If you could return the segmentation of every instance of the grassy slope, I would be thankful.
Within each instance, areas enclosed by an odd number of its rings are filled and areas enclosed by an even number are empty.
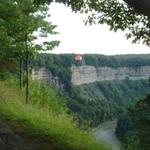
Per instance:
[[[24,103],[24,95],[19,92],[19,88],[15,84],[15,82],[8,82],[0,81],[0,119],[5,120],[11,127],[14,131],[22,137],[24,141],[28,146],[32,146],[31,150],[106,150],[103,145],[96,144],[89,133],[85,133],[77,128],[71,116],[67,115],[66,111],[64,104],[62,104],[61,99],[53,89],[44,87],[34,83],[30,87],[30,93],[31,95],[30,100],[30,104],[26,105]]]

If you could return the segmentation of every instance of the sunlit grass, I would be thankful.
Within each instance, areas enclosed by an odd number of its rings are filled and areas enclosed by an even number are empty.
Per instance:
[[[30,87],[30,102],[27,106],[24,101],[24,95],[20,92],[18,87],[16,86],[14,81],[8,82],[4,82],[0,81],[0,118],[6,120],[14,127],[17,125],[19,132],[31,134],[45,139],[56,143],[65,149],[72,150],[106,150],[106,148],[102,145],[95,143],[90,133],[81,130],[77,128],[76,124],[73,120],[72,116],[67,114],[67,109],[61,99],[57,94],[57,93],[54,89],[38,85],[37,83],[32,83]]]

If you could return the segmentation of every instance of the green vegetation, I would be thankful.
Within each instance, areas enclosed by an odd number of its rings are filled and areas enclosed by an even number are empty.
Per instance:
[[[68,55],[62,54],[58,55],[50,54],[40,54],[32,63],[32,68],[46,67],[52,71],[53,76],[58,76],[66,85],[66,94],[70,97],[67,101],[67,105],[73,113],[74,112],[78,117],[80,122],[85,122],[91,126],[95,126],[99,125],[99,123],[117,116],[123,112],[129,107],[134,104],[140,99],[150,92],[149,91],[148,80],[140,80],[134,81],[127,79],[123,81],[107,81],[88,84],[83,85],[79,86],[73,86],[71,83],[71,66],[73,65],[80,66],[84,64],[87,65],[91,65],[97,67],[106,66],[115,68],[120,67],[126,67],[137,68],[141,66],[146,66],[150,65],[150,55],[121,55],[115,56],[93,55],[83,55],[83,62],[76,62],[74,59],[75,54],[66,54]]]
[[[35,143],[40,147],[38,148],[42,150],[45,142],[47,143],[46,149],[50,149],[71,150],[102,150],[107,149],[100,145],[96,144],[89,133],[79,130],[75,122],[77,114],[79,121],[88,125],[95,126],[104,121],[116,117],[121,113],[124,113],[127,107],[131,106],[140,98],[149,92],[147,81],[142,80],[138,81],[131,81],[127,80],[119,82],[114,81],[110,82],[100,82],[76,87],[71,84],[71,65],[91,65],[97,67],[103,66],[114,67],[129,67],[136,68],[143,66],[150,65],[150,55],[113,56],[107,57],[100,55],[83,55],[83,62],[74,62],[74,54],[68,55],[57,55],[39,54],[36,61],[32,61],[32,67],[38,67],[43,66],[50,69],[53,75],[62,79],[66,85],[66,92],[60,97],[59,91],[45,85],[40,85],[36,83],[28,84],[29,68],[29,61],[38,51],[45,50],[50,50],[59,45],[59,41],[47,41],[45,38],[52,34],[58,34],[54,30],[55,26],[45,18],[49,17],[48,10],[48,6],[44,2],[52,2],[52,0],[0,0],[0,78],[9,80],[6,74],[8,70],[20,75],[20,91],[18,86],[18,82],[13,80],[9,81],[0,81],[0,119],[8,123],[14,131],[23,137],[38,138],[40,142]],[[91,11],[96,13],[88,17],[87,23],[97,22],[102,24],[105,23],[109,25],[111,30],[117,31],[119,29],[125,31],[129,31],[127,38],[133,38],[133,42],[141,41],[146,45],[150,46],[150,32],[149,9],[145,2],[140,4],[145,4],[146,11],[138,6],[125,0],[129,5],[127,5],[116,0],[92,0],[86,1],[82,0],[78,1],[70,0],[56,0],[56,2],[63,2],[64,4],[71,5],[73,10],[79,10],[87,13]],[[127,125],[122,128],[122,123],[118,124],[118,128],[120,139],[124,140],[124,136],[127,136],[127,149],[141,149],[148,150],[150,146],[149,143],[149,96],[136,104],[132,111],[130,111],[131,118],[121,117],[122,122]],[[26,90],[26,104],[30,98],[28,106],[24,104],[25,95],[23,94]],[[35,43],[34,40],[38,39],[40,36],[42,43]],[[75,113],[73,118],[71,112]],[[26,88],[21,86],[26,85]],[[133,131],[133,124],[135,128]],[[33,34],[36,32],[38,35]],[[123,132],[121,133],[121,128]]]
[[[149,93],[148,81],[144,80],[139,80],[135,81],[129,80],[125,80],[123,81],[118,81],[120,82],[114,81],[107,81],[99,82],[78,86],[73,88],[73,92],[75,92],[72,94],[73,98],[77,101],[69,101],[68,104],[69,108],[74,112],[77,113],[80,119],[81,120],[86,119],[92,126],[96,126],[99,125],[101,121],[102,122],[106,120],[109,120],[115,117],[119,117],[119,115],[125,112],[126,112],[127,108],[128,108],[135,104],[138,100],[142,98],[147,94]]]
[[[58,76],[66,85],[66,90],[71,92],[72,87],[71,82],[71,66],[73,65],[77,66],[86,65],[91,65],[97,67],[106,66],[115,68],[120,67],[126,67],[137,68],[141,66],[146,66],[150,65],[150,55],[122,55],[110,56],[91,54],[93,55],[87,54],[81,56],[83,56],[83,60],[82,62],[78,62],[74,60],[75,54],[50,54],[44,53],[36,56],[36,57],[33,61],[32,59],[31,67],[34,68],[45,67],[51,70],[53,76]]]
[[[79,65],[80,65],[82,64],[74,61],[74,57],[75,55],[73,54],[62,55],[64,54],[57,55],[53,54],[54,55],[48,54],[40,54],[33,60],[32,61],[31,67],[32,66],[34,68],[46,67],[46,68],[50,69],[53,75],[53,76],[57,76],[63,80],[67,86],[67,88],[68,92],[71,88],[71,68],[72,64]]]
[[[132,68],[143,66],[150,65],[150,56],[149,54],[131,55],[121,55],[109,56],[94,54],[86,54],[82,55],[84,62],[76,62],[74,59],[75,54],[52,54],[42,53],[44,54],[39,54],[33,62],[33,66],[36,67],[43,66],[43,65],[47,67],[56,66],[58,67],[56,68],[64,66],[65,67],[69,67],[72,65],[80,66],[84,64],[85,62],[85,65],[91,65],[97,67],[103,66],[114,67],[134,67]],[[60,69],[61,71],[61,68]]]
[[[82,0],[78,1],[70,0],[57,0],[54,2],[61,2],[67,5],[71,6],[72,10],[87,14],[87,21],[85,21],[86,25],[87,23],[92,24],[106,24],[110,26],[110,30],[112,30],[115,32],[119,30],[126,32],[127,39],[131,38],[132,39],[134,43],[139,41],[148,46],[150,45],[150,38],[149,34],[150,30],[150,10],[149,12],[150,7],[149,0],[125,0],[121,1],[117,0],[87,0],[89,1]],[[37,0],[35,1],[43,2],[47,2],[51,3],[53,1],[51,0]]]
[[[116,130],[116,133],[119,139],[123,142],[125,150],[149,150],[150,146],[150,142],[149,144],[150,138],[150,125],[149,127],[150,121],[150,95],[147,95],[145,98],[137,102],[135,106],[131,107],[125,115],[120,116]]]
[[[50,21],[46,20],[47,17],[49,17],[48,11],[48,7],[47,5],[35,4],[34,1],[28,0],[21,0],[23,1],[17,0],[1,0],[0,3],[0,44],[1,42],[0,49],[0,64],[10,63],[14,63],[15,62],[20,68],[20,88],[22,88],[23,76],[22,78],[24,70],[26,71],[26,83],[26,103],[28,103],[29,91],[28,87],[29,65],[29,59],[34,56],[37,52],[41,51],[52,50],[54,47],[59,45],[59,41],[47,41],[46,38],[50,35],[56,34],[57,32],[53,30],[56,28]],[[39,36],[42,42],[38,43],[34,41],[39,38]]]
[[[36,143],[39,145],[39,150],[43,150],[44,143],[47,142],[47,147],[44,148],[47,150],[51,149],[64,150],[77,150],[75,149],[82,150],[103,150],[107,149],[102,145],[96,144],[89,133],[81,130],[77,128],[76,124],[73,120],[73,117],[67,113],[68,111],[65,105],[64,100],[60,97],[59,97],[57,92],[54,88],[48,87],[45,85],[40,85],[36,83],[32,83],[30,87],[30,103],[27,105],[24,104],[24,96],[22,92],[19,92],[19,88],[16,83],[18,83],[14,79],[7,81],[0,81],[0,119],[7,122],[15,132],[23,137],[28,137],[33,139],[36,138],[40,140],[40,144]]]

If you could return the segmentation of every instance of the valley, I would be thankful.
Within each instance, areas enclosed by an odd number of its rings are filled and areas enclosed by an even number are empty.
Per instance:
[[[113,120],[111,121],[107,121],[103,123],[98,127],[93,130],[93,134],[97,142],[102,142],[107,144],[108,146],[109,144],[112,149],[113,150],[121,150],[121,143],[118,139],[115,134],[115,129],[117,125],[117,120]]]
[[[85,55],[85,63],[74,61],[74,55],[53,55],[41,54],[34,60],[32,60],[29,72],[31,73],[31,77],[29,81],[29,104],[26,106],[24,102],[25,98],[25,86],[20,92],[19,85],[19,79],[17,74],[13,73],[6,74],[5,79],[0,79],[1,104],[0,111],[2,123],[7,123],[11,130],[18,135],[27,147],[33,145],[35,146],[35,150],[39,142],[32,142],[28,145],[25,140],[30,139],[30,131],[36,131],[40,137],[40,138],[35,134],[32,138],[33,141],[41,140],[43,144],[39,145],[41,150],[46,141],[46,149],[49,149],[49,144],[54,149],[62,150],[69,149],[96,150],[102,150],[111,148],[113,150],[119,150],[126,145],[123,138],[127,138],[123,135],[127,133],[127,137],[133,137],[138,129],[132,124],[128,114],[129,110],[137,110],[133,107],[150,92],[149,84],[150,64],[149,65],[150,55],[144,56],[126,56],[122,57],[118,56],[113,57],[96,55]],[[149,105],[141,103],[138,107],[144,107]],[[22,139],[24,131],[27,137]],[[50,137],[52,137],[54,141],[49,141]],[[128,117],[122,117],[122,114]],[[15,127],[19,124],[19,128]],[[42,136],[46,137],[42,140]],[[26,133],[25,129],[29,130]],[[132,141],[131,146],[134,145]],[[107,65],[103,65],[104,62]],[[58,142],[60,144],[54,144]],[[101,62],[98,61],[100,58]],[[150,137],[146,134],[148,138]]]
[[[80,122],[85,122],[89,125],[93,127],[97,126],[104,121],[107,121],[117,117],[124,112],[147,94],[149,93],[150,60],[150,55],[129,55],[117,56],[91,55],[83,55],[83,60],[78,62],[74,60],[75,54],[70,54],[52,55],[40,54],[36,60],[32,62],[32,79],[44,82],[50,85],[56,86],[59,90],[61,94],[65,93],[71,98],[66,101],[68,108],[79,118]]]

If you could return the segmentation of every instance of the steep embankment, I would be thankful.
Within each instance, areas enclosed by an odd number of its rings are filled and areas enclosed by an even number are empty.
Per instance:
[[[0,126],[0,148],[5,147],[1,150],[9,149],[14,150],[58,150],[77,150],[75,149],[82,150],[106,150],[103,145],[96,144],[89,133],[86,133],[77,128],[77,127],[71,116],[67,114],[67,110],[63,102],[62,98],[58,96],[56,91],[52,88],[34,83],[30,84],[30,103],[27,105],[24,104],[24,96],[22,92],[19,92],[18,86],[16,86],[16,82],[0,81],[0,121],[1,119]]]

